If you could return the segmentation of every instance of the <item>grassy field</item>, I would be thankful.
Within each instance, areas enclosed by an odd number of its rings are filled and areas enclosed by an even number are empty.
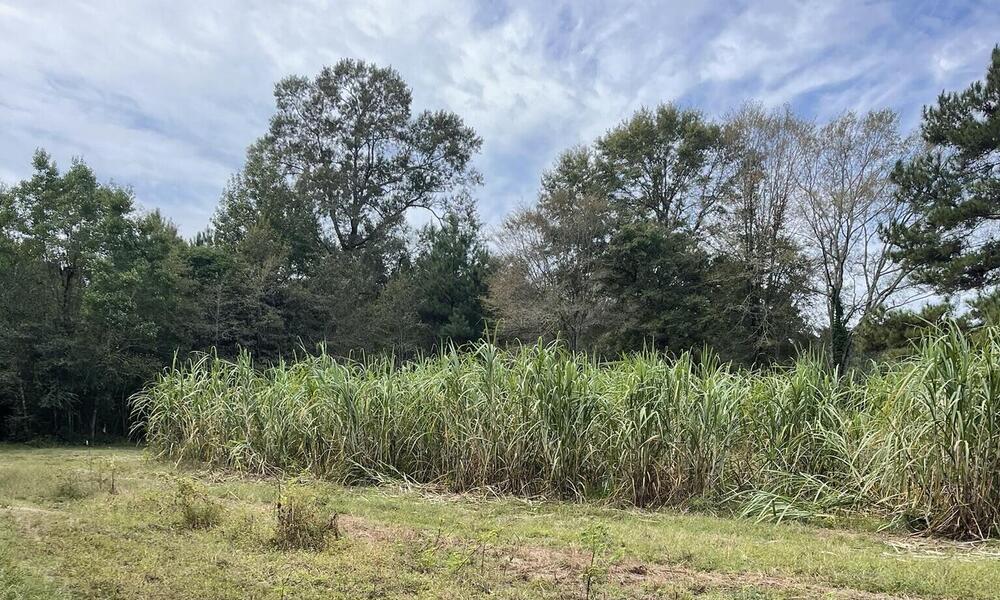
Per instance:
[[[968,544],[870,531],[824,528],[791,523],[773,524],[668,511],[619,510],[587,504],[532,501],[449,494],[424,487],[344,487],[324,482],[257,480],[176,468],[168,463],[150,461],[142,451],[127,448],[37,449],[0,445],[0,595],[1,599],[26,598],[587,598],[587,578],[593,598],[1000,598],[1000,544]],[[280,543],[277,498],[307,499],[326,524],[322,548],[298,549]],[[336,532],[327,519],[335,514]]]

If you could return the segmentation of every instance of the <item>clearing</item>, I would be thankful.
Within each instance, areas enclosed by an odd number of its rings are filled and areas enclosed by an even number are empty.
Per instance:
[[[324,550],[282,550],[274,544],[278,484],[273,480],[253,480],[148,461],[141,450],[130,448],[30,448],[0,444],[0,599],[97,598],[586,598],[585,574],[590,573],[590,598],[1000,598],[1000,543],[968,544],[855,529],[827,528],[790,523],[772,524],[670,511],[621,510],[590,505],[436,493],[424,487],[387,486],[350,488],[309,480],[296,487],[315,497],[325,515],[337,514],[338,537],[330,533]],[[189,479],[221,512],[213,527],[193,529],[183,525],[178,505],[178,481]]]

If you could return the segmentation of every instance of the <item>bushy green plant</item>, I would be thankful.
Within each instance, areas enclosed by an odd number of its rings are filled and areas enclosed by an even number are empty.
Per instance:
[[[224,532],[227,539],[234,544],[241,547],[256,550],[262,549],[269,545],[274,537],[273,530],[269,527],[270,521],[266,522],[256,514],[252,512],[244,512],[227,519]]]
[[[916,357],[879,384],[872,393],[883,398],[879,421],[868,449],[869,459],[877,468],[870,469],[868,477],[873,494],[890,502],[898,516],[916,528],[963,537],[987,537],[1000,535],[1000,328],[986,328],[967,335],[954,325],[939,335],[922,341]]]

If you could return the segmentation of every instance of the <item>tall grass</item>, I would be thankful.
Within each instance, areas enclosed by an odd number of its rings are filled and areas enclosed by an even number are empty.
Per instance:
[[[309,470],[320,476],[350,484],[398,478],[456,489],[491,488],[500,493],[571,498],[602,498],[629,505],[652,506],[700,501],[738,504],[747,515],[776,519],[861,509],[900,519],[918,529],[962,537],[1000,536],[1000,329],[984,329],[967,335],[952,327],[924,340],[910,359],[878,368],[861,378],[830,373],[819,356],[804,355],[792,367],[762,371],[737,371],[709,356],[697,359],[686,353],[672,361],[648,352],[601,364],[552,344],[506,350],[484,343],[400,366],[388,359],[339,361],[322,354],[260,370],[245,355],[232,362],[204,354],[174,368],[134,398],[134,410],[154,453],[177,460],[190,459],[253,473]]]

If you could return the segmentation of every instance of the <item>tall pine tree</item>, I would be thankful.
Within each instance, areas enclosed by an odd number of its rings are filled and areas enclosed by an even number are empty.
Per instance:
[[[914,225],[896,226],[889,230],[888,239],[895,247],[894,257],[914,268],[920,281],[944,291],[979,289],[1000,282],[1000,242],[995,227],[1000,223],[1000,45],[993,50],[985,82],[977,81],[962,92],[941,94],[935,107],[925,107],[921,132],[930,148],[910,162],[898,164],[892,176],[898,187],[898,199],[909,206],[919,218]]]

